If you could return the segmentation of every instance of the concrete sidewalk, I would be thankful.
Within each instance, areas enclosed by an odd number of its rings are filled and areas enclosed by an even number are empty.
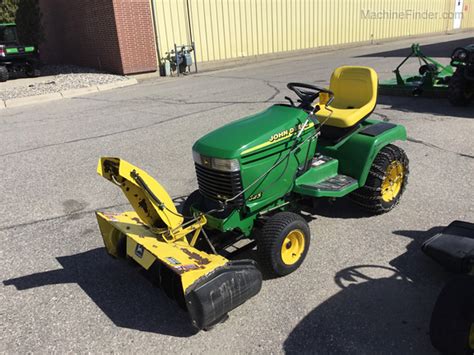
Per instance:
[[[114,89],[120,88],[137,84],[137,80],[133,78],[126,79],[128,80],[111,83],[66,90],[46,94],[29,96],[5,100],[0,100],[0,108],[10,108],[41,103],[44,103],[65,98],[71,98]],[[22,84],[38,82],[40,78],[32,78],[30,79],[24,79]],[[14,85],[9,87],[15,87]],[[17,84],[18,86],[22,86]]]

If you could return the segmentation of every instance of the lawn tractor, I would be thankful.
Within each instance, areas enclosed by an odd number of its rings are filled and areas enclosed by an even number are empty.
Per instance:
[[[417,96],[446,97],[448,92],[448,84],[454,72],[453,66],[449,65],[445,66],[423,53],[419,44],[414,43],[411,47],[411,52],[397,67],[394,71],[395,78],[390,80],[382,81],[379,86],[380,90],[380,94],[384,95],[405,96]],[[414,75],[402,75],[399,69],[411,58],[417,58],[420,65],[418,74]]]
[[[432,313],[430,327],[430,335],[433,346],[444,354],[461,355],[474,355],[474,224],[461,221],[455,221],[424,243],[422,250],[449,271],[457,275],[445,285],[438,297]]]
[[[4,23],[0,25],[0,82],[4,82],[8,80],[11,74],[17,72],[22,72],[31,77],[36,77],[40,76],[38,52],[34,46],[25,46],[20,44],[17,33],[16,26],[14,23]]]
[[[349,196],[358,204],[375,214],[387,212],[397,205],[407,184],[408,160],[403,150],[392,144],[396,140],[406,140],[406,129],[402,126],[368,118],[375,108],[377,99],[377,74],[372,68],[347,66],[336,69],[332,76],[329,89],[302,83],[290,83],[286,86],[297,96],[297,101],[287,97],[288,103],[273,105],[264,111],[228,124],[209,133],[195,143],[192,150],[199,189],[190,194],[179,211],[164,188],[145,172],[123,160],[112,157],[101,157],[98,166],[98,173],[121,188],[134,210],[123,213],[97,212],[97,218],[107,252],[112,256],[129,259],[148,271],[148,276],[189,313],[192,323],[199,329],[207,329],[224,320],[227,313],[258,293],[262,283],[262,271],[270,277],[284,276],[298,269],[308,253],[311,232],[307,221],[297,213],[308,200]],[[256,248],[257,261],[236,259],[236,254],[244,245]]]
[[[451,104],[457,106],[467,106],[474,96],[474,43],[465,47],[460,47],[455,49],[451,57],[451,66],[457,69],[449,82],[449,93],[448,97]]]

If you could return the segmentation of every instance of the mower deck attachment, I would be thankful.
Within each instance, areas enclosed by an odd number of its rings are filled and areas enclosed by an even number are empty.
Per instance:
[[[379,92],[381,95],[404,96],[415,96],[438,97],[447,97],[449,81],[454,72],[453,68],[449,65],[445,66],[438,62],[432,58],[427,56],[422,52],[419,44],[412,44],[410,53],[399,65],[393,72],[396,78],[388,80],[381,81],[379,85]],[[409,75],[402,75],[399,69],[411,58],[417,58],[420,64],[419,70],[419,74]]]

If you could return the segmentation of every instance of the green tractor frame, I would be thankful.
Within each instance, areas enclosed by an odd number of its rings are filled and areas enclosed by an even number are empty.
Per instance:
[[[368,118],[376,107],[378,76],[370,67],[347,67],[337,68],[332,75],[329,89],[301,83],[288,83],[288,87],[297,97],[297,102],[287,96],[288,104],[276,104],[261,112],[228,124],[204,136],[194,144],[193,151],[198,187],[185,201],[180,212],[162,186],[142,170],[118,158],[104,157],[99,160],[98,174],[119,186],[133,207],[133,211],[122,213],[96,212],[107,253],[115,257],[129,259],[148,271],[151,280],[188,311],[193,325],[199,329],[208,329],[227,318],[227,313],[258,293],[262,284],[262,272],[271,278],[293,273],[303,262],[310,246],[311,232],[307,221],[295,211],[301,210],[303,200],[349,197],[372,214],[387,213],[398,204],[407,184],[409,171],[407,155],[392,142],[406,139],[406,129],[402,126]],[[235,260],[235,253],[242,250],[242,246],[257,246],[258,266],[254,260]]]
[[[20,44],[18,37],[15,23],[0,23],[0,82],[5,82],[15,73],[23,73],[30,77],[37,77],[41,75],[40,68],[40,64],[37,47],[30,45],[27,46]]]

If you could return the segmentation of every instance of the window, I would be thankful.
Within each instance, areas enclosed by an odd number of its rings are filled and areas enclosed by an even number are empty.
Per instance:
[[[9,44],[18,42],[17,35],[16,27],[14,26],[2,26],[4,27],[0,27],[0,43]]]

